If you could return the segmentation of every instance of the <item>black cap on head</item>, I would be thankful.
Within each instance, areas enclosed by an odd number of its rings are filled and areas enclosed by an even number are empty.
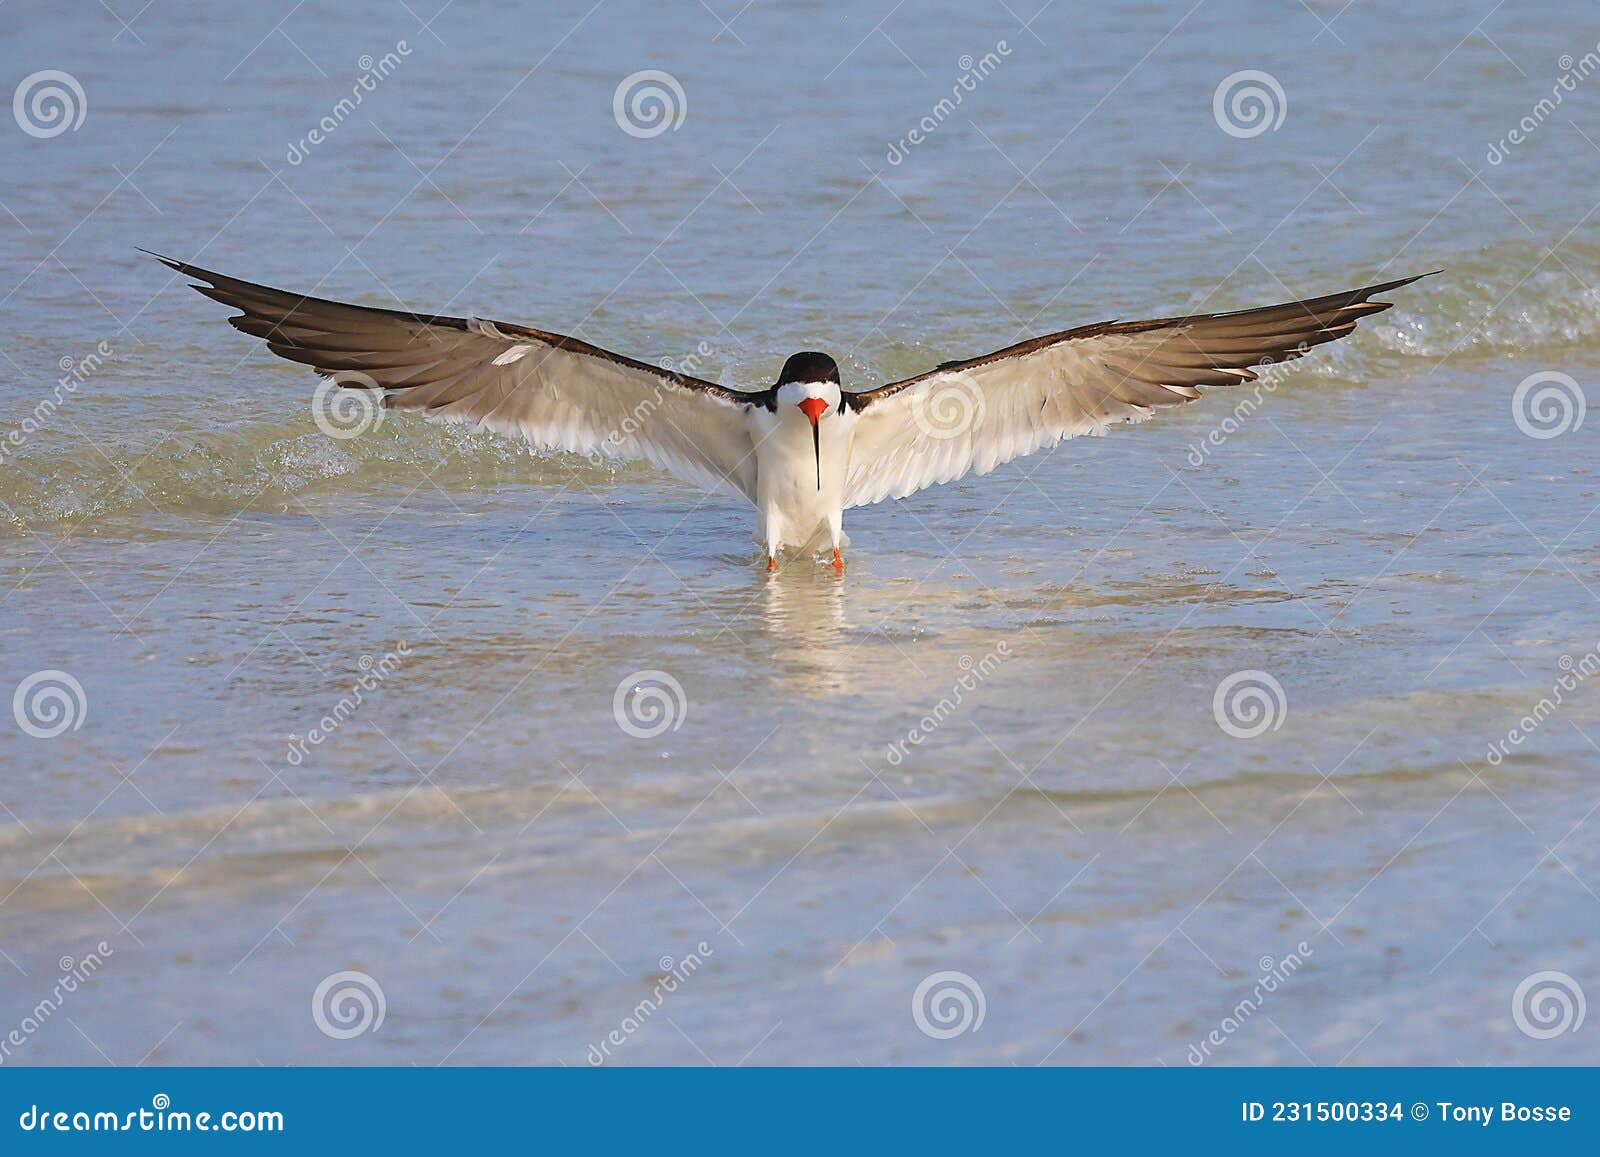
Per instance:
[[[838,367],[833,358],[824,353],[812,351],[796,353],[787,359],[778,378],[778,384],[822,382],[841,383]]]

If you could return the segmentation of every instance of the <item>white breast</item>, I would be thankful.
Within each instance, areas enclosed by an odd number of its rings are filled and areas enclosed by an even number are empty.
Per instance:
[[[847,408],[840,412],[838,387],[829,384],[780,386],[776,411],[757,410],[752,413],[757,465],[755,502],[758,510],[757,540],[770,548],[828,545],[831,528],[838,528],[844,506],[844,486],[855,414]],[[819,422],[820,477],[810,421],[797,405],[804,397],[823,397],[830,406]]]

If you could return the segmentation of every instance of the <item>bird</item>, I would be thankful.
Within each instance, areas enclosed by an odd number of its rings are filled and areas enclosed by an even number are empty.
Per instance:
[[[790,356],[766,389],[737,389],[617,354],[572,337],[511,323],[346,304],[248,282],[152,253],[206,296],[241,312],[227,319],[236,329],[266,341],[268,349],[348,388],[376,392],[386,408],[526,439],[539,447],[620,459],[642,459],[682,479],[746,498],[755,508],[755,536],[773,573],[786,552],[828,551],[836,573],[844,569],[844,512],[992,469],[1078,435],[1103,435],[1111,424],[1144,421],[1159,409],[1197,400],[1203,387],[1225,387],[1258,379],[1255,368],[1301,357],[1313,347],[1351,334],[1360,319],[1392,307],[1374,296],[1409,285],[1429,273],[1261,308],[1127,322],[1105,321],[1032,338],[974,358],[945,362],[924,373],[864,389],[845,390],[837,361],[827,353],[806,350]]]

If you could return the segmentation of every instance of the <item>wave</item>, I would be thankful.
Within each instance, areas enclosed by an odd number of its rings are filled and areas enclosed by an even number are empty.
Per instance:
[[[296,878],[325,879],[355,840],[373,857],[402,856],[413,872],[431,857],[454,887],[461,873],[447,865],[457,858],[481,865],[484,846],[506,845],[495,859],[496,871],[552,879],[560,873],[582,876],[615,852],[615,817],[590,794],[567,785],[455,786],[384,790],[354,795],[310,795],[313,814],[301,798],[261,798],[245,803],[45,823],[0,828],[0,892],[17,911],[93,906],[102,900],[123,911],[160,892],[197,862],[193,847],[202,844],[203,866],[187,887],[253,894]],[[1124,829],[1131,808],[1142,814],[1165,795],[1172,784],[1162,775],[1144,784],[1064,787],[1019,786],[1000,794],[988,783],[967,791],[825,803],[813,800],[752,814],[706,814],[686,827],[679,817],[702,795],[703,784],[609,786],[609,806],[642,818],[623,843],[647,850],[670,837],[683,863],[791,862],[816,846],[816,855],[829,855],[841,842],[871,844],[936,829],[969,833],[974,824],[1043,821],[1046,829],[1058,830],[1068,809],[1087,831]],[[1400,791],[1419,789],[1429,800],[1451,798],[1472,783],[1527,792],[1544,782],[1556,787],[1575,766],[1570,759],[1530,752],[1517,753],[1501,767],[1451,760],[1400,762],[1336,775],[1342,792],[1364,801],[1370,795],[1393,805]],[[1281,801],[1304,801],[1321,778],[1313,768],[1302,771],[1236,771],[1211,780],[1188,780],[1188,796],[1222,812],[1275,813]],[[51,850],[67,846],[73,870],[57,868]],[[528,835],[529,821],[549,814],[560,818]],[[85,896],[82,876],[94,881],[95,896]]]
[[[15,533],[52,527],[62,529],[116,515],[153,511],[199,514],[281,509],[288,500],[338,482],[342,489],[388,490],[396,486],[471,490],[504,483],[602,486],[643,468],[625,464],[597,463],[582,456],[539,452],[519,441],[411,419],[387,420],[381,428],[344,441],[324,435],[308,416],[286,422],[236,425],[222,430],[172,429],[138,441],[95,437],[91,448],[86,437],[38,435],[0,471],[0,525]]]
[[[1477,360],[1559,350],[1600,351],[1600,290],[1589,286],[1600,273],[1600,248],[1569,241],[1562,248],[1560,262],[1549,256],[1545,246],[1530,240],[1496,242],[1440,261],[1442,272],[1386,296],[1396,307],[1365,322],[1350,340],[1321,348],[1304,364],[1309,373],[1331,376],[1365,375],[1396,358],[1421,358],[1433,363],[1454,359]],[[1392,277],[1411,272],[1421,259],[1407,256],[1396,260],[1381,276]]]

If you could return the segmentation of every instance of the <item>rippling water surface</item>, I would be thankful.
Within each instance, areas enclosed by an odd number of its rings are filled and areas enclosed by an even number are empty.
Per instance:
[[[1594,431],[1577,406],[1600,368],[1599,79],[1583,72],[1600,36],[1592,6],[1550,2],[1463,13],[1456,5],[1052,4],[1041,11],[957,4],[757,6],[562,4],[520,13],[481,3],[268,3],[246,11],[165,1],[121,18],[21,0],[4,6],[6,82],[58,68],[82,86],[84,123],[52,137],[1,131],[0,687],[60,671],[67,730],[0,727],[0,1030],[24,1020],[70,958],[104,963],[13,1055],[19,1063],[620,1063],[1588,1063],[1600,1058],[1591,1029],[1539,1039],[1512,994],[1538,971],[1600,994],[1599,746],[1600,576]],[[312,420],[313,376],[270,357],[135,245],[279,285],[375,304],[521,320],[744,387],[764,386],[792,350],[830,349],[858,388],[1084,321],[1241,307],[1443,268],[1353,337],[1274,375],[1240,414],[1237,391],[899,502],[851,512],[848,574],[800,563],[766,579],[750,544],[751,512],[635,465],[608,467],[394,416],[355,440],[328,438]],[[323,978],[350,969],[383,991],[382,1028],[332,1040],[309,1010]],[[653,68],[681,86],[679,128],[636,137],[613,118],[618,83]],[[1218,122],[1217,88],[1241,70],[1267,72],[1270,126]]]

